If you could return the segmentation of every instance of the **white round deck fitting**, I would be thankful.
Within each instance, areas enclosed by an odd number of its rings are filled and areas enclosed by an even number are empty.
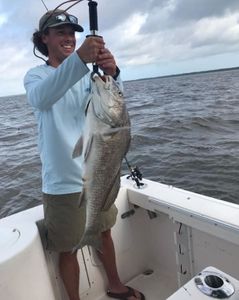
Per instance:
[[[235,289],[231,282],[223,275],[219,273],[210,271],[201,271],[196,277],[195,275],[194,281],[198,289],[204,294],[211,297],[218,299],[225,299],[230,297],[235,291]]]

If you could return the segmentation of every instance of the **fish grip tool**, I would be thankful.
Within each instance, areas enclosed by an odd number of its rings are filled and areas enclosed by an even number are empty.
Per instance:
[[[98,33],[98,18],[97,7],[98,3],[96,1],[90,0],[89,0],[88,4],[89,8],[89,22],[91,35],[89,35],[86,37],[93,36],[100,36],[96,33]],[[91,78],[93,79],[93,77],[96,73],[98,76],[102,76],[101,75],[99,71],[98,65],[95,63],[93,63],[93,70],[91,74]]]

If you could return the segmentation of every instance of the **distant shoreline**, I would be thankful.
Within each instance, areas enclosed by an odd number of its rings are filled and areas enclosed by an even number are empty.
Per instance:
[[[210,73],[217,72],[228,71],[235,70],[239,69],[239,67],[232,67],[230,68],[224,68],[216,69],[201,71],[190,72],[186,73],[182,73],[167,75],[158,76],[152,77],[148,77],[136,79],[128,80],[124,80],[124,82],[141,81],[145,80],[149,80],[161,78],[177,77],[181,76],[194,75],[205,73]]]
[[[158,76],[152,77],[148,77],[135,79],[127,80],[123,80],[123,82],[132,82],[137,81],[152,80],[160,78],[178,77],[181,76],[194,75],[206,73],[221,72],[226,71],[237,70],[239,69],[239,65],[238,67],[224,68],[216,69],[201,71],[190,72],[186,73],[182,73],[167,75]],[[25,96],[26,94],[24,93],[22,94],[16,94],[4,96],[0,96],[0,98],[10,97],[21,96]]]

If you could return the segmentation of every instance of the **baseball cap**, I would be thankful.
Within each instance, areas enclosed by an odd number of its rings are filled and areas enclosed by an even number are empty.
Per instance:
[[[42,31],[50,27],[51,28],[66,24],[67,24],[71,25],[74,29],[74,30],[79,32],[83,32],[84,29],[78,24],[78,20],[77,17],[74,16],[67,13],[66,11],[57,9],[58,10],[53,11],[49,11],[42,16],[39,22],[39,30]]]

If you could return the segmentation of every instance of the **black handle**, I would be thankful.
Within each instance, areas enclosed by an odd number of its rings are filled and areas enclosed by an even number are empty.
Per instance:
[[[93,1],[90,0],[88,4],[89,8],[89,17],[90,25],[90,29],[93,33],[93,35],[95,31],[98,31],[98,24],[97,7],[97,2]]]

